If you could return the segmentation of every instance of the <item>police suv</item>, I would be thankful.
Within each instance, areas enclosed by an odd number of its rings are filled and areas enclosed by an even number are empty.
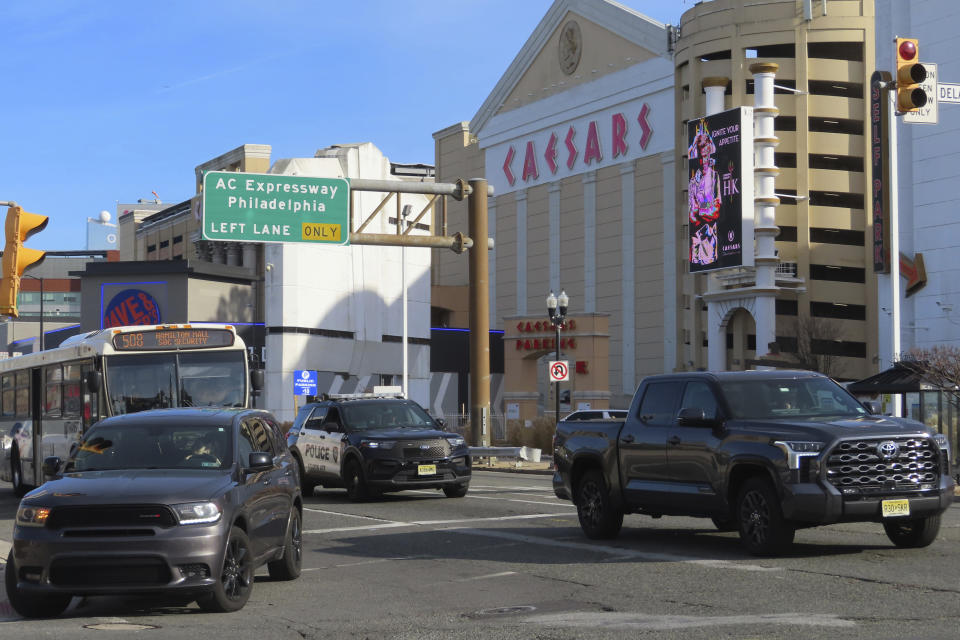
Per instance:
[[[315,487],[345,487],[351,501],[362,501],[380,493],[413,489],[442,489],[447,497],[456,498],[466,496],[471,476],[471,460],[465,439],[458,434],[444,431],[442,420],[435,420],[415,402],[399,395],[359,394],[328,395],[301,408],[287,436],[287,442],[298,463],[303,494],[309,497]]]

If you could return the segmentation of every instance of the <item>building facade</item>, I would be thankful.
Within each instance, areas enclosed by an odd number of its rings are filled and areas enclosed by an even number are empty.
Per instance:
[[[874,60],[874,9],[872,0],[835,0],[828,3],[792,0],[757,3],[744,0],[715,0],[700,3],[683,14],[676,36],[675,97],[678,128],[675,135],[676,163],[687,168],[688,122],[706,115],[707,92],[713,85],[723,92],[722,109],[755,104],[753,66],[762,62],[774,70],[774,164],[776,204],[774,222],[776,268],[774,286],[765,289],[774,299],[774,339],[757,345],[759,303],[765,294],[758,281],[759,266],[719,270],[709,273],[689,274],[688,171],[679,172],[674,187],[679,195],[675,221],[679,241],[676,253],[679,361],[684,368],[751,369],[768,357],[817,368],[840,379],[858,379],[876,371],[881,356],[876,331],[882,312],[877,303],[877,277],[873,270],[869,192],[869,82]],[[711,330],[715,339],[725,340],[718,363],[709,362]]]
[[[623,6],[602,0],[559,0],[553,4],[473,119],[434,133],[438,182],[484,175],[495,192],[488,205],[490,235],[496,239],[489,273],[491,327],[504,330],[504,404],[492,411],[525,421],[555,406],[545,364],[557,355],[569,361],[573,374],[560,390],[570,392],[570,406],[621,406],[630,400],[639,378],[675,367],[674,326],[676,322],[673,286],[677,262],[672,219],[676,160],[673,155],[673,73],[667,27]],[[444,308],[454,323],[463,317],[461,290],[467,282],[466,263],[442,252],[434,252],[434,308]],[[559,342],[547,317],[546,295],[565,290],[571,301]],[[450,205],[449,218],[460,226],[466,226],[466,206]]]

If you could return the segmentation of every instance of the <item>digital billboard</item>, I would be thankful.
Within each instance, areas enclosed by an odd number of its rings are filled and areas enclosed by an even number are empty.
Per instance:
[[[705,117],[688,121],[688,176],[689,265],[691,273],[753,265],[754,256],[753,237],[753,171],[753,120],[751,108],[742,107]]]

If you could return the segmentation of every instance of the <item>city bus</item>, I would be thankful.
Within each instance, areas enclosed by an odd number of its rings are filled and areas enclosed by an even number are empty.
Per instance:
[[[92,331],[68,338],[57,348],[0,360],[0,480],[11,482],[18,497],[43,482],[42,461],[47,456],[67,457],[71,447],[92,424],[105,417],[157,408],[195,406],[247,407],[252,389],[262,389],[262,371],[249,372],[246,346],[232,325],[222,324],[189,324],[116,327]]]

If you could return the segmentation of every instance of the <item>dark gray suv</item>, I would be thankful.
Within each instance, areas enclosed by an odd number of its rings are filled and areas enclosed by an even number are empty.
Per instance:
[[[265,562],[273,579],[290,580],[300,575],[302,548],[302,503],[297,468],[274,417],[266,411],[244,409],[187,408],[148,411],[109,418],[93,426],[66,461],[47,457],[43,471],[53,478],[25,496],[19,505],[5,574],[7,595],[15,610],[26,617],[53,617],[63,612],[73,595],[177,594],[185,603],[195,599],[203,610],[223,612],[241,609],[252,593],[254,570]]]

